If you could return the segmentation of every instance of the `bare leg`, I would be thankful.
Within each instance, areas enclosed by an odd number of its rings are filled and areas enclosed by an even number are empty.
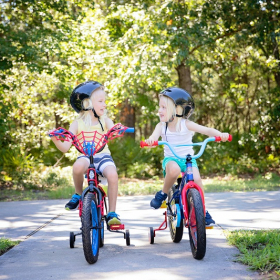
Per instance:
[[[166,166],[165,172],[166,170],[166,175],[164,181],[163,192],[167,194],[169,193],[169,191],[174,183],[175,181],[178,177],[181,171],[179,165],[174,161],[169,161]]]
[[[204,194],[204,190],[202,180],[200,176],[200,173],[198,169],[199,168],[193,167],[193,171],[194,181],[196,184],[200,186]]]
[[[87,159],[83,158],[80,158],[74,163],[73,168],[73,179],[75,187],[75,191],[80,195],[82,194],[83,189],[84,175],[87,169],[88,169],[89,163]]]
[[[103,171],[104,176],[107,178],[108,182],[108,192],[109,208],[109,212],[115,212],[116,210],[116,206],[118,191],[118,175],[115,166],[110,165],[106,167],[105,168]]]

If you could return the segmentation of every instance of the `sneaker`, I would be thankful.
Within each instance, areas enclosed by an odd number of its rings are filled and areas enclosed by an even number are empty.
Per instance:
[[[120,221],[119,215],[118,215],[114,212],[109,212],[106,216],[106,221],[108,226],[115,225],[120,225],[121,223],[121,219]]]
[[[76,193],[77,194],[74,194],[69,202],[65,205],[65,209],[68,210],[75,210],[77,209],[79,205],[79,201],[81,197],[80,195]]]
[[[150,205],[152,208],[157,209],[161,207],[162,203],[166,200],[167,196],[168,195],[163,192],[164,191],[160,191],[156,193],[155,198],[151,200]]]
[[[208,211],[206,211],[205,221],[205,225],[208,226],[212,226],[216,223],[215,222],[212,218]]]

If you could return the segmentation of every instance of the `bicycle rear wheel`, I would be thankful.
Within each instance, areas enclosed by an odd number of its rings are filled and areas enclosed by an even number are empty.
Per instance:
[[[181,216],[181,212],[179,204],[179,199],[177,198],[171,202],[170,206],[174,215],[176,216],[168,215],[168,222],[171,238],[174,243],[178,243],[182,240],[184,227],[183,222],[183,220]],[[176,185],[173,185],[168,195],[168,202],[170,202],[174,193],[176,190]]]
[[[188,209],[189,213],[188,222],[188,226],[190,243],[192,254],[194,258],[200,260],[204,258],[206,251],[206,237],[205,220],[203,206],[200,194],[199,194],[198,190],[194,189],[189,189],[187,193]]]
[[[82,223],[82,238],[84,254],[86,259],[89,264],[93,264],[98,260],[99,248],[99,243],[100,233],[98,217],[97,206],[96,199],[94,193],[88,192],[84,197],[82,213],[81,219]]]

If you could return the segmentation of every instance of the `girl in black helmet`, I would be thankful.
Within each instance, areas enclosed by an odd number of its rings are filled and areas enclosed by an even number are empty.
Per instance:
[[[222,133],[215,129],[199,125],[189,120],[188,119],[194,110],[195,106],[193,99],[189,93],[181,88],[172,87],[164,90],[160,93],[159,108],[159,112],[158,110],[160,120],[151,136],[146,141],[147,144],[151,145],[161,136],[163,140],[175,145],[192,143],[192,139],[194,132],[198,132],[210,136],[208,137],[220,136],[222,141],[227,141],[229,134],[227,133]],[[169,191],[181,172],[185,172],[185,160],[181,160],[175,157],[168,147],[164,145],[164,155],[165,157],[162,164],[165,176],[163,188],[161,191],[157,192],[154,199],[150,202],[150,206],[155,209],[158,209],[166,198]],[[199,171],[195,159],[192,160],[194,181],[203,189],[203,187]],[[185,155],[189,154],[194,156],[193,148],[190,146],[186,147],[176,147],[175,150],[178,154]],[[206,211],[205,221],[207,226],[215,223],[210,214]]]
[[[70,125],[69,131],[76,135],[83,131],[91,132],[96,131],[102,134],[104,134],[115,125],[112,120],[106,117],[106,96],[103,85],[94,81],[88,81],[77,86],[73,91],[70,97],[70,103],[73,108],[79,115],[77,119]],[[95,155],[94,160],[95,168],[101,172],[104,177],[108,179],[108,188],[109,212],[106,218],[108,225],[117,224],[121,224],[119,217],[115,212],[118,190],[118,176],[114,162],[110,154],[110,150],[106,144],[103,150]],[[74,210],[78,208],[79,200],[83,190],[84,175],[87,170],[90,163],[89,158],[83,155],[78,157],[73,166],[73,179],[76,193],[72,197],[70,201],[65,206],[65,210]],[[59,150],[65,153],[71,148],[71,142],[63,142],[56,140],[56,136],[51,138]]]

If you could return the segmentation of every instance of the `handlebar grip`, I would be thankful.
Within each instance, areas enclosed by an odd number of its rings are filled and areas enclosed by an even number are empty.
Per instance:
[[[136,130],[132,127],[130,127],[126,129],[125,132],[128,133],[134,133],[135,131]]]
[[[215,142],[217,142],[221,141],[221,137],[219,136],[215,136]],[[228,140],[230,143],[232,140],[232,135],[229,135]]]
[[[61,134],[63,131],[63,129],[60,129],[58,130],[53,131],[50,135],[49,133],[49,137],[51,137],[58,136],[60,132]]]
[[[149,145],[144,141],[140,141],[140,147],[142,148],[146,146],[151,146],[149,147],[154,146],[158,146],[158,141],[153,141],[155,142],[151,145]]]

